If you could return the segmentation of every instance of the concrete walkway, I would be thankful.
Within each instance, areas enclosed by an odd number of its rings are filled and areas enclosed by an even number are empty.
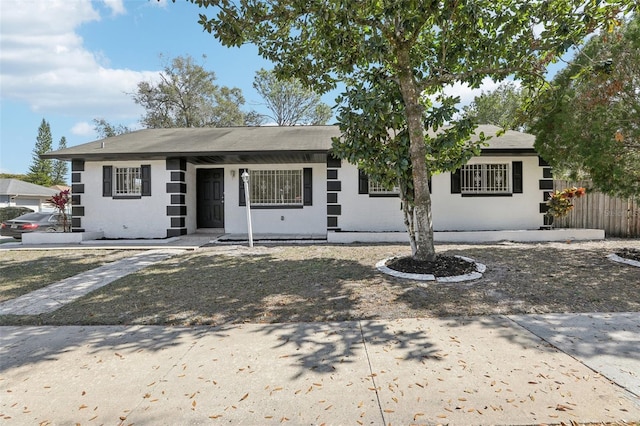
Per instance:
[[[63,280],[19,297],[0,303],[0,315],[33,315],[52,312],[66,304],[71,302],[85,295],[118,279],[172,256],[183,252],[183,250],[169,249],[150,250],[102,266]]]
[[[566,354],[526,329],[537,327],[543,335],[558,334],[558,316],[489,317],[260,325],[256,324],[189,328],[142,326],[76,327],[0,327],[0,418],[11,418],[9,424],[110,424],[163,425],[210,424],[258,425],[269,424],[315,425],[328,424],[406,425],[410,424],[515,425],[636,421],[640,419],[640,399],[630,391],[638,386],[637,376],[626,389],[585,364],[598,359],[598,348],[606,348],[610,362],[640,372],[640,354],[626,349],[638,346],[640,321],[637,314],[608,314],[604,323],[599,316],[582,316],[576,327],[603,327]]]

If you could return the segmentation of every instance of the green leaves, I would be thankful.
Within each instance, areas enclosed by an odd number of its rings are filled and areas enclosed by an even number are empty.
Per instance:
[[[28,182],[43,186],[48,186],[52,185],[52,178],[54,171],[54,164],[53,160],[45,159],[41,159],[39,155],[52,151],[52,138],[50,125],[43,117],[43,119],[38,129],[38,134],[33,152],[32,153],[32,161],[27,176],[27,180]]]
[[[425,114],[426,105],[421,104],[421,97],[441,94],[445,86],[457,83],[477,88],[486,77],[499,81],[509,76],[522,80],[524,87],[534,86],[543,80],[547,65],[600,26],[604,27],[618,14],[635,6],[634,0],[621,0],[606,3],[577,0],[478,0],[463,2],[403,0],[387,1],[303,0],[189,0],[198,5],[212,8],[215,18],[200,17],[200,22],[226,46],[235,46],[247,42],[257,44],[261,56],[275,63],[275,72],[282,77],[296,77],[320,93],[334,88],[339,80],[348,87],[342,97],[345,104],[339,108],[339,119],[344,143],[334,143],[334,150],[340,156],[359,163],[383,183],[399,178],[408,185],[412,175],[416,205],[414,221],[424,243],[418,241],[416,257],[423,259],[434,257],[429,191],[426,184],[430,172],[447,168],[467,156],[464,146],[473,123],[455,124],[456,131],[425,139],[425,132],[433,126],[441,127],[452,110],[450,102]],[[399,158],[411,158],[411,164],[403,165]],[[472,145],[470,152],[478,152]]]
[[[550,162],[557,172],[571,178],[590,178],[595,188],[612,195],[627,196],[640,194],[640,99],[640,51],[637,46],[640,35],[640,19],[636,16],[623,26],[611,33],[604,33],[591,39],[577,55],[569,66],[555,77],[550,88],[541,95],[537,102],[538,112],[533,131],[536,135],[536,147],[545,159]]]
[[[371,177],[369,178],[386,187],[400,186],[404,195],[403,201],[412,204],[414,200],[413,168],[410,153],[410,141],[408,132],[405,106],[401,99],[398,84],[387,77],[385,70],[373,67],[369,70],[360,72],[355,80],[349,82],[348,88],[337,100],[339,104],[337,117],[343,136],[333,142],[334,154],[356,164]],[[480,148],[486,139],[481,135],[477,141],[471,142],[470,137],[476,127],[470,119],[452,121],[457,109],[458,98],[439,95],[433,103],[430,98],[423,98],[424,112],[421,120],[424,128],[429,129],[422,142],[425,148],[425,164],[430,175],[446,171],[452,171],[468,161],[471,156],[479,154]]]
[[[312,90],[304,87],[298,79],[292,78],[279,78],[274,72],[261,69],[256,74],[253,86],[262,97],[266,105],[273,115],[268,116],[280,126],[290,126],[298,124],[324,125],[331,118],[332,114],[330,107],[322,102],[319,95]]]
[[[504,82],[493,91],[485,93],[475,97],[473,102],[468,106],[463,108],[465,116],[480,124],[492,124],[508,130],[516,129],[522,125],[522,110],[525,105],[525,95],[524,91],[511,82]]]
[[[192,127],[223,127],[241,125],[247,123],[247,116],[239,107],[245,103],[241,90],[237,88],[219,87],[214,82],[216,78],[214,72],[205,70],[203,66],[196,64],[192,57],[188,56],[183,57],[179,56],[173,59],[165,66],[158,83],[144,81],[138,82],[137,91],[132,96],[135,102],[145,108],[145,112],[140,123],[149,128]]]

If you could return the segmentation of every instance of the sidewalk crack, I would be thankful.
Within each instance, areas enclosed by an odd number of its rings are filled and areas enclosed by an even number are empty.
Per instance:
[[[387,424],[382,406],[378,389],[369,354],[366,340],[362,326],[362,322],[358,320],[358,324],[365,353],[367,361],[369,372],[369,377],[371,378],[374,389],[379,410],[382,420],[382,424],[386,426]]]

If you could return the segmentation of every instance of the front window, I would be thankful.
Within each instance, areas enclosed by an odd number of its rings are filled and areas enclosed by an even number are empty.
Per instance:
[[[142,190],[141,167],[132,167],[118,168],[116,167],[114,172],[115,176],[114,183],[114,195],[141,195]]]
[[[461,168],[461,192],[464,194],[507,194],[511,193],[510,165],[499,163],[497,164],[478,164],[466,165]]]
[[[395,186],[390,189],[385,187],[379,183],[369,179],[368,184],[368,190],[370,195],[396,195],[400,194],[400,190],[399,186]]]
[[[267,206],[272,205],[303,205],[303,175],[302,170],[250,170],[249,184],[251,205],[263,205]]]

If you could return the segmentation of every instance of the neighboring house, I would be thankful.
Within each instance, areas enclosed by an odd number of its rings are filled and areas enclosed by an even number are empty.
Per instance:
[[[246,211],[241,174],[248,169],[253,233],[258,234],[282,234],[331,239],[332,234],[342,232],[405,232],[398,193],[383,190],[370,181],[353,165],[330,156],[331,138],[341,136],[337,126],[297,126],[178,129],[146,129],[48,153],[43,158],[70,160],[72,165],[73,230],[102,231],[107,238],[162,238],[187,234],[207,228],[229,233],[247,233]],[[436,231],[540,229],[544,222],[544,193],[552,188],[551,173],[533,149],[534,136],[508,130],[504,136],[492,138],[481,154],[455,173],[444,173],[432,177],[433,224]],[[498,127],[481,125],[477,131],[494,136]]]
[[[53,189],[15,179],[0,179],[0,207],[27,207],[37,212],[46,211],[52,211],[55,207],[46,201],[59,192]]]

